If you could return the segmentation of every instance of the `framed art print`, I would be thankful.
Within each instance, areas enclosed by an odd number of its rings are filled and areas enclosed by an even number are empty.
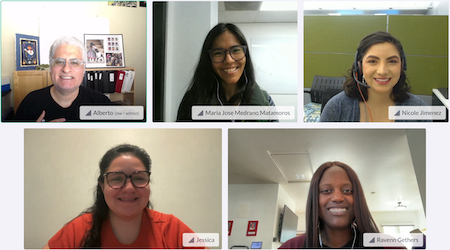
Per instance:
[[[16,42],[15,46],[16,50],[16,71],[23,70],[33,70],[39,65],[40,61],[39,41],[39,37],[21,34],[16,34],[15,39],[16,37]]]
[[[246,236],[256,236],[257,232],[258,225],[258,221],[249,221],[248,224],[247,232]]]
[[[233,223],[233,221],[228,221],[228,236],[232,235],[231,234]]]
[[[123,41],[123,36],[120,34],[85,34],[84,39],[86,54],[87,61],[86,62],[86,68],[120,68],[125,67],[125,61]]]

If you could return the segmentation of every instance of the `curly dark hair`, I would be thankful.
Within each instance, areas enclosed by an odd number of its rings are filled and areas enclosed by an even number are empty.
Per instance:
[[[397,49],[400,55],[402,62],[403,67],[401,73],[400,78],[398,82],[394,87],[391,94],[391,99],[395,102],[401,103],[406,101],[409,98],[410,86],[409,86],[405,71],[406,67],[406,60],[402,45],[399,40],[394,37],[389,33],[381,31],[379,31],[370,34],[363,38],[359,44],[355,57],[355,61],[352,65],[351,69],[347,73],[347,79],[344,83],[344,90],[347,95],[348,96],[356,98],[360,101],[363,101],[356,82],[353,75],[356,66],[355,63],[360,62],[366,53],[372,45],[382,43],[388,42],[394,45]],[[367,88],[363,87],[361,91],[365,99],[368,100]],[[362,69],[362,63],[360,63],[361,67]]]

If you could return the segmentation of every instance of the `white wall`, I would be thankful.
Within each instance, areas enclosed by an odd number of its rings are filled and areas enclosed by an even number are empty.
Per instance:
[[[449,13],[449,2],[447,1],[440,1],[440,3],[435,7],[427,12],[427,15],[448,15]]]
[[[1,1],[1,24],[2,76],[11,78],[11,90],[13,83],[13,72],[16,68],[15,57],[15,34],[17,33],[35,36],[39,36],[39,20],[42,18],[54,17],[54,22],[71,24],[88,17],[101,17],[109,19],[110,31],[111,34],[123,34],[126,65],[128,67],[134,67],[136,72],[135,83],[135,104],[146,106],[146,73],[147,67],[146,63],[147,35],[147,8],[132,8],[113,6],[108,6],[107,1],[99,2],[82,1],[72,2],[57,2],[53,1],[45,2],[25,2]],[[48,55],[41,54],[41,58],[44,57],[48,58]],[[70,29],[67,29],[67,34],[70,34]],[[11,98],[11,104],[13,107],[13,98]]]
[[[423,211],[418,210],[416,211],[402,211],[380,212],[371,212],[372,216],[374,219],[380,231],[382,230],[382,225],[398,225],[413,224],[414,228],[425,229],[426,227],[425,221],[425,217]]]
[[[218,16],[218,2],[168,2],[167,7],[167,26],[166,49],[165,86],[165,112],[164,110],[165,121],[175,121],[179,105],[187,89],[192,78],[199,59],[203,42],[211,28],[217,24]]]
[[[299,87],[298,76],[302,71],[298,66],[298,49],[289,53],[284,52],[286,51],[281,51],[282,55],[276,56],[268,54],[267,57],[263,57],[261,61],[254,57],[252,59],[256,70],[259,67],[264,67],[264,72],[256,72],[256,81],[260,84],[263,89],[266,89],[273,99],[277,106],[294,106],[297,114],[298,106],[297,108],[298,99],[297,95]],[[252,44],[252,40],[257,39],[277,39],[281,42],[285,39],[298,39],[297,23],[235,23],[241,30],[245,36],[249,44]],[[289,68],[289,72],[298,73],[294,75],[286,74],[278,75],[277,69],[283,65],[283,61],[285,61],[294,68]],[[283,80],[280,82],[275,82],[267,83],[264,78],[265,72],[271,72],[279,77],[275,77]],[[282,120],[279,122],[294,122],[298,120],[298,116],[296,120]],[[250,52],[253,57],[256,54],[252,52],[252,48],[250,45]],[[289,75],[288,79],[283,78],[283,75]],[[277,89],[284,89],[281,92]]]
[[[24,225],[24,248],[42,248],[53,235],[65,224],[92,205],[98,170],[99,160],[108,149],[119,144],[128,143],[137,145],[145,149],[152,159],[151,192],[150,200],[157,211],[169,214],[173,214],[198,233],[221,233],[222,217],[222,144],[221,140],[222,136],[220,129],[24,129]]]
[[[233,221],[232,233],[228,238],[228,248],[230,248],[234,245],[245,245],[249,247],[253,241],[263,241],[262,249],[268,249],[272,247],[272,239],[274,231],[274,223],[277,204],[279,184],[230,184],[228,187],[228,220]],[[252,221],[257,220],[258,222],[257,236],[246,236],[248,221]],[[249,207],[248,212],[248,216],[239,217],[238,214],[242,211],[245,206]]]
[[[304,212],[298,212],[297,210],[296,214],[297,214],[299,218],[298,221],[297,230],[297,234],[302,234],[306,232],[306,213]]]

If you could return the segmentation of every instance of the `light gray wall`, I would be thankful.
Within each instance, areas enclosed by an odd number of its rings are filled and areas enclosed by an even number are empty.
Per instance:
[[[437,4],[435,8],[432,9],[427,12],[427,15],[448,15],[449,13],[449,2],[447,1],[440,1],[439,4]],[[438,2],[437,0],[436,2]]]
[[[426,148],[425,144],[421,143],[417,143],[415,142],[426,141],[426,134],[419,130],[407,130],[407,133],[406,133],[413,163],[416,178],[419,189],[420,194],[422,201],[424,213],[426,213],[426,155]]]
[[[278,189],[279,184],[230,184],[228,187],[228,220],[233,221],[232,233],[228,238],[228,247],[230,248],[235,245],[244,245],[250,247],[253,241],[263,241],[262,248],[264,249],[268,249],[272,247],[273,226],[274,224],[277,201]],[[257,236],[246,236],[248,221],[258,221]],[[243,207],[248,206],[247,214],[243,216]]]
[[[222,205],[222,141],[221,129],[25,129],[24,137],[24,248],[42,248],[55,233],[66,223],[77,216],[84,210],[92,205],[98,170],[99,160],[108,149],[119,144],[128,143],[137,145],[145,149],[152,159],[151,192],[150,198],[155,210],[168,214],[173,214],[198,233],[221,233]]]
[[[272,98],[276,106],[293,106],[297,114],[298,109],[297,105],[299,84],[298,79],[298,75],[302,73],[299,66],[299,54],[297,49],[292,49],[289,45],[291,40],[295,40],[298,44],[298,34],[297,23],[234,23],[241,29],[247,40],[255,69],[255,75],[257,83],[264,89],[265,89]],[[256,40],[265,41],[266,50],[253,51],[253,45]],[[296,114],[296,120],[282,120],[279,122],[296,122],[298,118]],[[270,75],[272,79],[269,83],[266,78]],[[282,50],[285,49],[289,48],[289,50]]]
[[[279,232],[279,226],[281,213],[282,213],[284,209],[284,205],[285,205],[290,209],[293,211],[296,211],[296,206],[295,202],[284,189],[280,184],[278,188],[277,202],[275,214],[274,226],[273,233],[273,237],[277,239],[275,242],[272,242],[272,249],[278,249],[282,244],[279,237],[278,238]]]
[[[165,120],[171,122],[175,121],[179,105],[187,89],[192,78],[199,59],[203,42],[211,28],[217,24],[218,16],[218,2],[168,2],[167,13],[166,59],[165,84],[165,108],[164,112]]]

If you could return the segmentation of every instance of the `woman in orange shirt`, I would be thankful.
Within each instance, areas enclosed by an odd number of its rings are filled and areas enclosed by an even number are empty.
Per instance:
[[[100,162],[100,173],[95,194],[96,199],[94,205],[88,209],[79,216],[66,224],[59,232],[52,237],[44,248],[104,248],[183,248],[182,239],[183,233],[195,233],[186,225],[175,216],[165,214],[152,210],[149,200],[150,190],[151,159],[145,150],[134,145],[122,144],[107,151]]]

